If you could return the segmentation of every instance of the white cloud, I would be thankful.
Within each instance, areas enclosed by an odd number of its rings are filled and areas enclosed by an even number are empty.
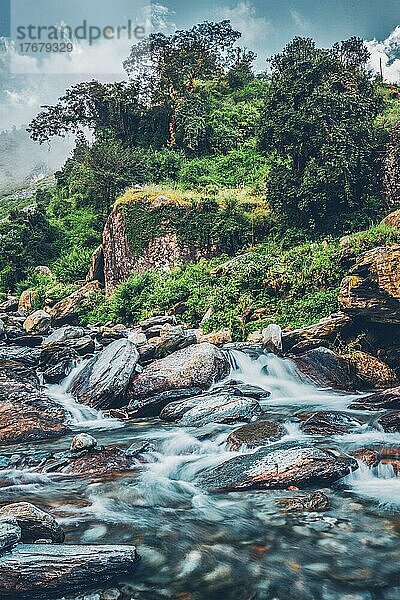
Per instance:
[[[384,80],[393,83],[400,83],[400,26],[397,26],[384,41],[380,41],[375,39],[365,42],[366,45],[371,55],[369,66],[372,70],[378,73],[380,72],[380,62],[382,65]]]
[[[212,17],[216,20],[230,20],[233,27],[243,34],[239,41],[240,45],[260,53],[256,67],[261,69],[265,69],[265,57],[262,55],[266,37],[273,32],[273,27],[270,21],[263,16],[258,15],[256,7],[248,0],[241,0],[234,7],[222,6],[217,6],[212,12]]]
[[[300,12],[295,9],[291,9],[290,11],[290,15],[294,23],[298,29],[302,32],[309,31],[311,27],[310,23],[302,16]]]

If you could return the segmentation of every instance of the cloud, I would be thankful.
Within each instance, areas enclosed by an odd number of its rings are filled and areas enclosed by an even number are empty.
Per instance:
[[[302,16],[300,12],[295,9],[291,9],[290,11],[290,15],[293,21],[296,26],[301,32],[305,32],[310,30],[311,29],[311,25],[309,21],[308,21]]]
[[[271,22],[263,16],[259,15],[255,6],[248,0],[241,0],[234,7],[222,6],[217,6],[212,12],[212,18],[216,20],[230,20],[233,27],[243,34],[239,41],[240,45],[251,49],[262,54],[265,43],[266,37],[273,32],[273,26]],[[265,58],[260,55],[256,68],[265,69]]]
[[[400,26],[397,26],[384,41],[380,41],[376,39],[366,41],[365,43],[371,55],[369,62],[369,67],[375,72],[380,73],[380,63],[382,64],[383,76],[385,81],[393,83],[400,83]]]

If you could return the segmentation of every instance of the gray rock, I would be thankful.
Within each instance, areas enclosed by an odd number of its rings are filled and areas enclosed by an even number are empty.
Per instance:
[[[273,352],[278,355],[282,355],[282,330],[280,326],[275,324],[269,324],[262,332],[262,342],[264,348]]]
[[[359,426],[363,423],[354,417],[341,412],[329,411],[319,411],[310,415],[300,426],[304,433],[312,435],[335,435],[347,433]]]
[[[187,401],[190,410],[185,411],[178,424],[184,426],[202,426],[210,422],[219,423],[236,423],[250,420],[262,412],[260,405],[255,399],[242,396],[231,396],[228,394],[220,394],[222,395],[211,396],[196,403],[195,406],[191,406],[193,399]]]
[[[7,296],[7,297],[4,301],[0,303],[0,312],[4,312],[6,313],[10,312],[14,312],[18,310],[18,300],[19,299],[14,296]]]
[[[116,341],[107,346],[102,352],[92,358],[89,362],[76,376],[71,385],[70,391],[78,401],[98,409],[118,408],[126,403],[125,397],[130,381],[134,374],[139,355],[135,345],[125,338]]]
[[[170,390],[145,399],[133,399],[126,409],[130,418],[139,417],[154,417],[159,415],[161,410],[165,408],[168,405],[179,400],[183,400],[201,394],[201,388],[190,388],[186,389]]]
[[[86,433],[80,433],[74,437],[71,443],[70,449],[72,453],[89,452],[97,447],[97,440],[92,436]]]
[[[144,399],[166,391],[196,387],[207,389],[215,382],[220,380],[229,373],[229,362],[225,354],[219,348],[207,343],[193,345],[173,353],[165,358],[157,360],[144,368],[142,373],[137,376],[132,382],[129,393],[130,399]]]
[[[155,348],[154,354],[155,358],[162,358],[176,351],[187,347],[198,342],[194,332],[189,330],[184,330],[182,326],[173,326],[169,324],[162,325],[160,332],[160,336],[154,344]]]
[[[20,362],[29,367],[36,367],[39,365],[40,355],[40,351],[38,348],[34,348],[14,346],[8,346],[0,349],[0,361],[7,360],[16,360]]]
[[[14,517],[4,517],[0,519],[0,553],[4,550],[10,548],[19,542],[21,538],[21,529],[17,521]]]
[[[333,351],[323,347],[319,347],[308,351],[302,355],[296,357],[292,359],[300,372],[305,378],[314,384],[323,387],[330,387],[341,390],[355,390],[356,386],[355,375],[349,361],[333,352]]]
[[[251,489],[283,488],[293,485],[300,487],[305,487],[313,484],[330,483],[343,477],[358,468],[357,461],[346,455],[295,442],[288,442],[261,448],[252,454],[245,454],[237,456],[207,471],[199,477],[199,482],[203,487],[215,491],[237,491]]]
[[[56,330],[47,337],[43,342],[42,347],[47,348],[56,344],[61,344],[67,341],[82,338],[85,334],[84,329],[80,327],[68,326],[64,326]]]
[[[20,502],[7,505],[0,508],[0,517],[11,517],[15,518],[21,530],[21,541],[30,543],[43,539],[50,540],[55,543],[62,543],[65,537],[64,532],[53,516],[46,512],[27,502]]]
[[[42,310],[38,310],[33,313],[27,317],[23,324],[23,327],[26,332],[33,335],[38,334],[45,334],[49,331],[51,324],[51,316],[46,312]]]
[[[227,443],[230,447],[230,449],[235,451],[244,446],[248,448],[256,448],[260,446],[264,446],[281,438],[286,434],[286,430],[282,424],[275,421],[262,420],[247,424],[232,432],[227,439]]]

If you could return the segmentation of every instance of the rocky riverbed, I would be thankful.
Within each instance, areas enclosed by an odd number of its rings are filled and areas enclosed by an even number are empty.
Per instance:
[[[346,360],[320,345],[283,358],[281,333],[275,329],[266,333],[265,346],[274,347],[275,354],[254,345],[225,344],[226,336],[199,338],[199,332],[182,328],[169,316],[151,318],[134,328],[117,327],[85,328],[67,324],[54,329],[54,321],[41,311],[26,319],[11,298],[3,308],[0,356],[0,598],[40,598],[102,600],[176,598],[182,600],[202,598],[328,600],[393,600],[400,597],[400,570],[397,559],[399,537],[400,473],[399,389],[396,373],[384,364],[371,381],[371,372],[349,369]],[[291,334],[290,344],[308,336],[308,332]]]

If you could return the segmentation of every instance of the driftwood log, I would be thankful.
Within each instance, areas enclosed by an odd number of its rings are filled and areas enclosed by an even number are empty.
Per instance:
[[[50,595],[55,592],[64,592],[77,589],[81,590],[92,587],[98,582],[103,582],[116,576],[131,572],[140,558],[134,546],[122,545],[118,546],[110,545],[59,545],[37,544],[18,545],[12,552],[7,552],[0,556],[0,598],[14,597],[19,598],[44,598],[43,594]]]

